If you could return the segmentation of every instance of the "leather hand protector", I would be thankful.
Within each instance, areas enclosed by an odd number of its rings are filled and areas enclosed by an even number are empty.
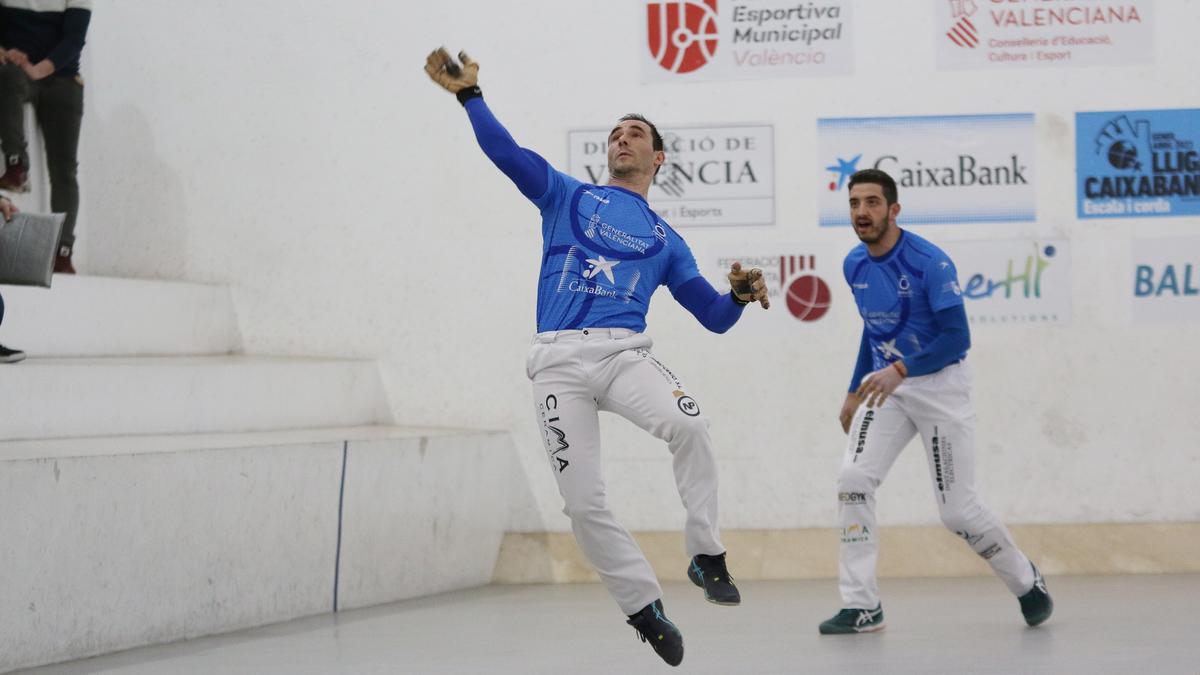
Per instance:
[[[731,293],[735,302],[744,305],[755,301],[759,302],[764,309],[768,309],[770,305],[768,294],[763,277],[762,269],[754,268],[747,270],[743,270],[739,262],[734,262],[728,275],[728,279],[731,286]]]

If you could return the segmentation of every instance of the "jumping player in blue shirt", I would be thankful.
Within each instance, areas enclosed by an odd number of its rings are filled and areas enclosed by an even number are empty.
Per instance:
[[[684,383],[649,351],[653,341],[644,333],[650,298],[661,284],[708,329],[721,334],[732,327],[750,301],[770,305],[760,269],[745,271],[735,262],[729,275],[733,293],[722,296],[703,278],[685,241],[649,207],[647,195],[657,170],[665,161],[662,139],[654,125],[638,114],[623,117],[608,135],[609,184],[601,186],[584,183],[554,169],[538,154],[519,146],[490,112],[477,85],[478,64],[460,52],[461,67],[443,48],[430,53],[425,70],[436,83],[455,94],[465,108],[482,150],[542,213],[543,249],[537,300],[537,330],[526,365],[533,386],[535,407],[546,451],[578,544],[635,630],[668,664],[679,665],[683,656],[682,636],[663,613],[662,592],[652,569],[629,532],[617,522],[607,505],[601,468],[598,411],[615,412],[669,444],[679,494],[686,510],[685,545],[692,560],[686,573],[712,603],[738,605],[741,597],[728,572],[717,523],[717,471],[706,419]]]
[[[934,244],[895,225],[901,209],[895,181],[883,171],[868,169],[854,173],[849,180],[850,217],[861,243],[845,258],[844,273],[864,322],[856,367],[839,418],[849,437],[838,480],[840,525],[842,529],[839,576],[843,610],[818,626],[821,634],[850,634],[882,630],[884,622],[875,574],[878,550],[875,513],[875,491],[902,450],[918,432],[925,446],[937,504],[943,524],[985,559],[1017,598],[1026,622],[1033,627],[1048,619],[1054,607],[1041,575],[1017,545],[1004,524],[980,502],[974,487],[974,410],[971,395],[971,375],[964,358],[970,346],[969,328],[953,261]]]

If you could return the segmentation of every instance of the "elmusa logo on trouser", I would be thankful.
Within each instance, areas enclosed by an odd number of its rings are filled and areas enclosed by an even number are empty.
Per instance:
[[[715,55],[718,43],[717,12],[717,0],[675,0],[670,2],[655,2],[647,5],[648,36],[648,46],[654,58],[662,68],[675,73],[687,73],[697,70],[707,64]]]
[[[545,444],[549,457],[552,461],[552,465],[560,474],[569,464],[569,460],[559,455],[570,448],[565,432],[553,424],[560,421],[560,417],[556,415],[549,417],[552,413],[548,412],[557,409],[557,397],[552,394],[546,397],[545,401],[541,406]]]
[[[855,452],[855,456],[852,462],[856,462],[858,457],[864,450],[869,427],[874,418],[874,410],[868,410],[865,414],[860,429]]]

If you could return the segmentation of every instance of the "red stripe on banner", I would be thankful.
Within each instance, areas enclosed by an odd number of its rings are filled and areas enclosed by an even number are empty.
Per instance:
[[[960,23],[953,30],[966,44],[969,47],[973,47],[978,44],[978,40],[972,31],[968,30],[965,26]]]
[[[786,260],[785,256],[780,256],[780,280],[782,284],[786,278]]]
[[[958,35],[963,39],[967,46],[973,48],[977,43],[977,42],[970,33],[960,26],[955,29]]]
[[[815,256],[811,255],[809,257],[809,268],[810,270],[815,269]]]
[[[972,33],[977,33],[977,29],[970,20],[966,17],[961,19],[961,23],[965,23]]]
[[[948,38],[957,45],[961,47],[966,47],[952,32],[947,32],[946,34]]]

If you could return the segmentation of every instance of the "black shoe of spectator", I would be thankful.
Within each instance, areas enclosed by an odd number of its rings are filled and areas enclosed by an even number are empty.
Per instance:
[[[677,666],[682,662],[684,651],[682,635],[672,622],[665,617],[661,600],[657,600],[630,617],[627,623],[636,629],[642,642],[648,642],[657,654],[668,664],[672,666]]]
[[[0,178],[0,189],[3,189],[15,192],[28,192],[28,174],[29,168],[27,162],[23,160],[20,155],[9,155],[5,160],[5,171]]]
[[[23,351],[10,349],[0,344],[0,363],[15,363],[25,359],[26,355]]]
[[[60,249],[55,262],[54,273],[59,274],[76,274],[76,270],[73,266],[71,258],[72,254],[72,248],[63,245]]]
[[[740,605],[740,593],[734,584],[733,580],[726,567],[725,553],[715,556],[701,554],[694,557],[689,566],[687,574],[689,578],[695,585],[704,589],[706,599],[710,602],[721,605]]]

